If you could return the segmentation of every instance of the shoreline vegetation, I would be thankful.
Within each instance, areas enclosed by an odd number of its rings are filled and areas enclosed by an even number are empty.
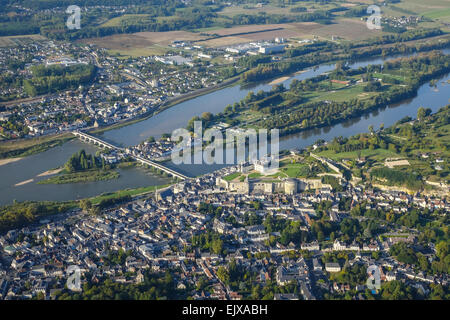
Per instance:
[[[46,151],[54,147],[59,146],[70,140],[75,138],[72,134],[68,133],[63,133],[61,134],[51,135],[47,136],[28,139],[11,140],[0,142],[0,161],[2,160],[26,157],[32,155]]]
[[[112,170],[92,169],[87,171],[72,173],[64,173],[61,175],[55,176],[39,182],[36,184],[64,184],[86,182],[103,181],[115,179],[119,178],[120,176],[119,172]]]
[[[116,179],[120,176],[119,172],[115,170],[116,166],[105,163],[104,159],[91,154],[86,154],[85,150],[83,149],[72,155],[66,163],[61,168],[44,172],[39,176],[51,175],[57,173],[61,174],[42,181],[39,181],[38,184],[62,184],[84,182],[102,181],[107,180]]]

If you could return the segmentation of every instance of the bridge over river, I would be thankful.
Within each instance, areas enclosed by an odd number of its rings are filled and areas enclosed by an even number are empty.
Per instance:
[[[174,177],[176,177],[182,180],[187,180],[191,178],[178,172],[164,166],[158,163],[130,153],[128,154],[137,161],[141,163],[158,169]],[[80,140],[94,144],[104,148],[125,152],[125,149],[113,145],[96,137],[80,131],[73,131],[72,133],[80,139]]]

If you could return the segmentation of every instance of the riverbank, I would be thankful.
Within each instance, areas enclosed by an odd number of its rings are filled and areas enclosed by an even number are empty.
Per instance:
[[[14,186],[16,186],[16,187],[24,185],[30,183],[34,181],[34,179],[30,179],[23,181],[15,184]]]
[[[160,108],[150,114],[145,114],[137,118],[122,121],[122,122],[99,128],[88,130],[89,133],[94,134],[100,134],[110,130],[118,129],[126,126],[134,124],[139,122],[144,121],[160,113],[177,104],[214,92],[225,88],[235,84],[240,81],[240,75],[238,75],[221,83],[212,87],[204,88],[185,94],[169,99],[161,104]]]
[[[19,158],[12,158],[4,159],[0,159],[0,166],[4,165],[18,161],[22,159],[22,157],[17,157]]]
[[[274,85],[279,84],[291,78],[289,76],[285,76],[274,80],[269,83],[269,85]]]
[[[64,169],[61,168],[57,168],[59,169],[48,170],[38,175],[37,176],[37,177],[41,177],[53,175],[58,174]]]
[[[4,141],[0,142],[0,159],[10,159],[21,158],[29,156],[35,154],[40,153],[62,144],[74,138],[72,134],[67,132],[65,133],[34,138],[26,139],[20,139]]]

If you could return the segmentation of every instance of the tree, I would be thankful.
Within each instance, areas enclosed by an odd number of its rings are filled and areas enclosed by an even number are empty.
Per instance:
[[[217,275],[220,280],[226,284],[228,284],[230,277],[230,276],[227,270],[224,266],[220,266],[217,271]]]
[[[203,112],[201,118],[207,122],[212,120],[213,116],[211,112]]]
[[[418,111],[417,112],[417,119],[421,121],[424,119],[426,112],[424,108],[423,107],[419,107]]]
[[[212,251],[216,254],[221,254],[223,249],[223,241],[220,239],[215,239],[217,240],[213,240],[212,245]]]
[[[92,205],[91,201],[87,199],[84,199],[80,201],[80,205],[81,209],[85,211],[85,212],[89,212],[92,207]]]

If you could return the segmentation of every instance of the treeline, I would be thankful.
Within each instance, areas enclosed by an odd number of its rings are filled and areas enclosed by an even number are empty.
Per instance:
[[[318,41],[313,43],[286,50],[285,54],[283,55],[290,58],[314,52],[321,51],[330,51],[334,50],[339,49],[339,45],[333,42],[325,41]]]
[[[102,0],[22,0],[20,4],[24,7],[33,9],[37,10],[41,10],[57,8],[65,8],[71,5],[77,5],[81,7],[96,6],[123,6],[145,4],[163,4],[167,1],[168,2],[174,0],[110,0],[106,3]]]
[[[79,207],[86,212],[87,212],[93,215],[101,215],[103,209],[104,209],[123,203],[130,202],[133,198],[129,195],[117,195],[107,198],[103,198],[99,203],[95,205],[88,199],[84,199],[79,201]]]
[[[21,203],[15,203],[12,205],[0,207],[0,235],[12,229],[17,229],[38,221],[41,218],[46,216],[65,212],[73,207],[72,203],[43,202],[42,202],[25,202]]]
[[[185,290],[176,289],[176,283],[169,269],[164,273],[153,273],[150,271],[144,271],[144,282],[137,284],[124,284],[116,282],[109,278],[103,277],[98,284],[89,281],[83,285],[83,289],[79,294],[65,289],[56,294],[56,300],[162,300],[187,299],[187,294]]]
[[[119,196],[107,199],[102,199],[98,205],[99,208],[102,209],[114,206],[115,205],[128,202],[132,200],[132,198],[130,195],[127,195],[123,196]]]
[[[29,23],[23,23],[23,21],[18,21],[20,22],[0,22],[0,36],[11,36],[31,34],[39,34],[40,32],[40,25],[35,22],[30,21]]]
[[[393,245],[390,249],[389,253],[393,256],[395,256],[397,260],[406,264],[415,265],[417,269],[418,269],[428,274],[448,274],[450,271],[450,258],[449,260],[450,247],[449,243],[445,241],[442,241],[436,244],[436,255],[437,259],[434,259],[431,263],[425,255],[417,251],[410,247],[405,243],[400,243]]]
[[[198,248],[202,251],[208,251],[211,253],[220,255],[224,253],[224,242],[220,234],[214,232],[208,231],[209,232],[196,235],[192,236],[192,241],[191,248]]]
[[[319,11],[312,13],[306,13],[294,15],[269,14],[262,12],[256,15],[242,14],[238,14],[232,17],[232,22],[235,25],[262,24],[273,24],[295,22],[321,22],[325,23],[329,22],[332,17],[328,11]]]
[[[420,190],[423,186],[421,175],[400,171],[400,170],[383,167],[384,168],[375,168],[370,172],[371,176],[377,178],[385,180],[390,184],[394,185],[407,187],[408,189],[415,190]]]
[[[82,84],[86,84],[91,82],[94,80],[96,73],[96,67],[92,65],[79,64],[66,67],[56,65],[48,67],[42,66],[35,66],[31,68],[33,76],[31,79],[25,79],[23,82],[23,86],[26,93],[31,96],[60,91],[71,88],[75,88]]]
[[[254,55],[248,55],[250,56],[245,56],[239,59],[238,61],[238,65],[247,68],[252,68],[258,66],[259,64],[266,63],[270,62],[272,58],[270,55],[258,55],[252,56]]]

